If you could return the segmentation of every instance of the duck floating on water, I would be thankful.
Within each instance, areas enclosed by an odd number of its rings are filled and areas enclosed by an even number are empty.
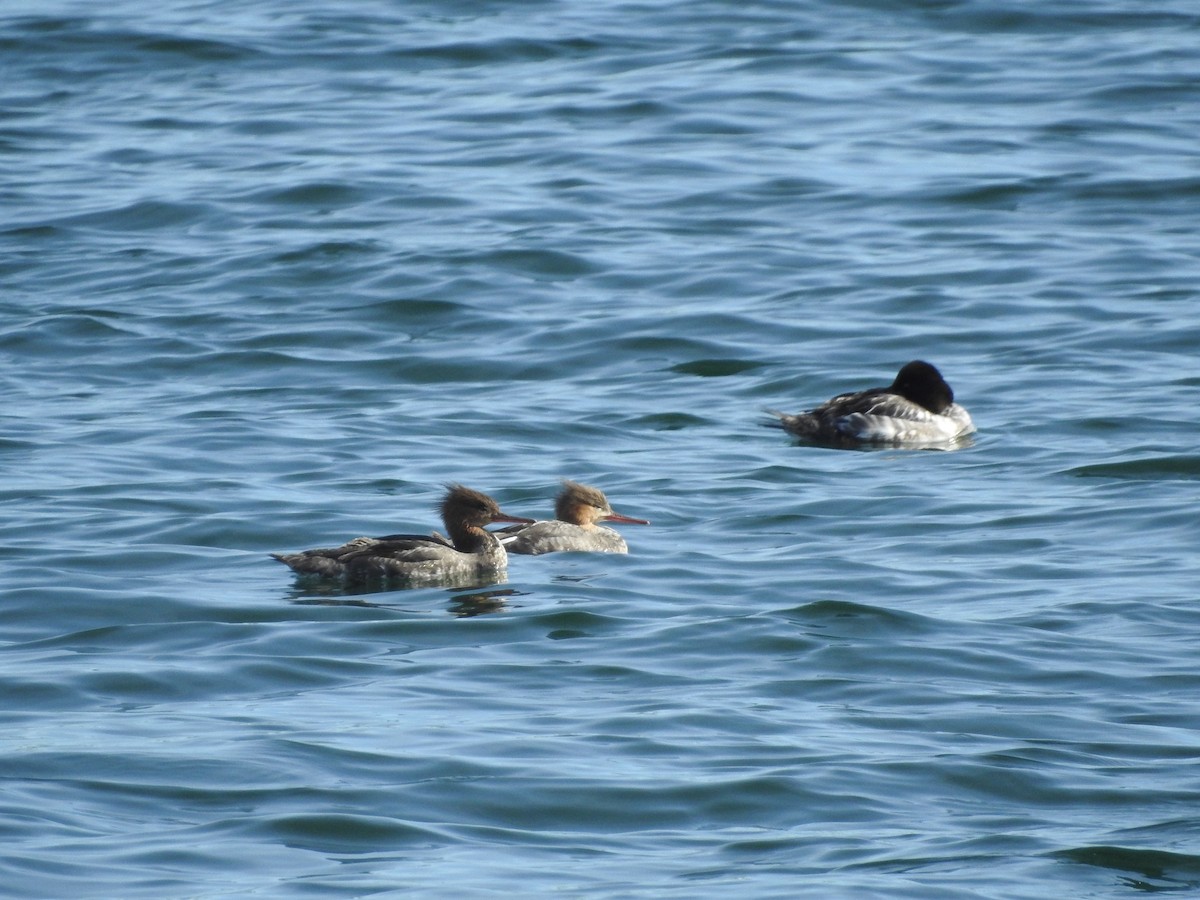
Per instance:
[[[647,525],[648,521],[615,513],[603,493],[597,488],[566,480],[555,504],[556,520],[546,520],[523,526],[513,526],[499,531],[500,539],[508,553],[535,555],[552,552],[578,551],[590,552],[628,553],[628,548],[624,539],[616,530],[596,524],[601,521]]]
[[[797,414],[788,414],[772,410],[767,411],[778,418],[778,425],[799,438],[814,443],[845,447],[868,445],[925,446],[950,443],[975,431],[974,423],[966,409],[954,402],[954,393],[935,366],[927,362],[915,359],[902,367],[891,385],[836,396],[817,408]]]
[[[272,554],[273,558],[286,565],[298,574],[351,581],[387,580],[417,584],[431,584],[455,582],[505,573],[508,557],[495,534],[484,529],[484,525],[496,522],[532,524],[535,520],[504,514],[494,499],[485,494],[458,484],[450,484],[441,504],[440,511],[449,540],[435,533],[431,536],[398,534],[375,538],[359,537],[335,548],[313,549],[291,554]]]

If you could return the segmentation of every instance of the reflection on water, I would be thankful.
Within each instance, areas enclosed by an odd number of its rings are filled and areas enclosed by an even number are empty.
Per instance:
[[[528,593],[511,589],[505,589],[479,592],[459,595],[452,598],[449,608],[450,614],[457,618],[464,618],[500,612],[504,611],[508,606],[505,598],[524,595]]]
[[[298,575],[289,596],[292,599],[319,597],[336,597],[395,592],[424,588],[443,588],[450,590],[482,588],[506,582],[508,577],[503,573],[493,573],[487,577],[479,576],[468,577],[464,576],[424,580],[411,580],[383,577],[364,580],[347,581],[340,578],[323,578],[311,575]]]
[[[923,451],[927,450],[944,451],[952,451],[972,448],[975,444],[974,435],[965,435],[945,441],[920,443],[901,441],[877,441],[866,443],[852,439],[840,440],[822,440],[811,437],[801,437],[787,431],[787,436],[794,446],[869,452],[892,450],[900,450]],[[761,422],[765,427],[781,431],[785,430],[776,422]]]
[[[349,585],[328,581],[297,587],[287,596],[288,601],[297,605],[337,606],[382,609],[408,609],[398,604],[365,599],[364,595],[385,595],[408,590],[403,587],[391,587],[356,585]],[[453,596],[450,601],[448,611],[453,617],[462,618],[504,611],[507,607],[507,598],[523,595],[527,593],[511,588],[493,590],[474,591]],[[462,588],[449,588],[447,592],[452,593]]]
[[[352,606],[370,608],[388,608],[388,604],[373,603],[365,600],[361,600],[332,597],[303,597],[297,598],[293,597],[290,601],[298,605]]]

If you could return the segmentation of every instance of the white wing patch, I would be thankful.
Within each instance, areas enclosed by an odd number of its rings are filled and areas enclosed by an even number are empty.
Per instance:
[[[863,442],[914,443],[932,443],[948,441],[974,431],[974,426],[965,410],[955,403],[941,416],[895,395],[882,398],[864,411],[850,413],[839,418],[835,424],[839,433]]]

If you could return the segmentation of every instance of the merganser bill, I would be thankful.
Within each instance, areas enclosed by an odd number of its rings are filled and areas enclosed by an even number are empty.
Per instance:
[[[535,520],[505,514],[490,496],[461,485],[451,484],[439,508],[449,540],[435,533],[431,536],[398,534],[375,538],[359,537],[335,548],[313,549],[291,554],[272,554],[273,558],[288,566],[298,574],[356,581],[389,580],[414,584],[439,584],[504,573],[507,567],[507,555],[496,536],[482,526],[495,522],[530,524]]]
[[[603,492],[593,487],[566,480],[556,500],[555,512],[556,520],[538,521],[530,525],[509,527],[500,531],[500,539],[509,553],[535,555],[552,552],[577,551],[590,552],[628,553],[628,547],[623,537],[613,529],[597,525],[601,521],[646,525],[651,523],[645,520],[630,517],[614,512]]]
[[[976,431],[969,413],[954,401],[953,391],[936,368],[928,362],[917,360],[908,363],[901,368],[891,385],[836,396],[817,408],[798,414],[787,414],[772,410],[767,411],[779,419],[778,425],[794,435],[809,442],[842,447],[868,445],[916,446],[946,444]]]

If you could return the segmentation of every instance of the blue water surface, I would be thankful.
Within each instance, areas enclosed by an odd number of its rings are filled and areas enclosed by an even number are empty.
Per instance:
[[[192,2],[0,4],[0,501],[0,894],[24,898],[384,896],[1111,898],[1200,889],[1200,470],[1195,403],[1200,381],[1200,80],[1200,11],[1191,0],[631,2]],[[446,481],[485,489],[514,514],[547,517],[561,477],[601,486],[618,510],[654,524],[623,527],[631,554],[518,557],[495,585],[401,590],[297,582],[267,555],[373,534],[432,530]],[[766,423],[765,407],[799,411],[838,392],[885,383],[912,358],[935,361],[980,428],[958,451],[841,451],[802,446]]]

